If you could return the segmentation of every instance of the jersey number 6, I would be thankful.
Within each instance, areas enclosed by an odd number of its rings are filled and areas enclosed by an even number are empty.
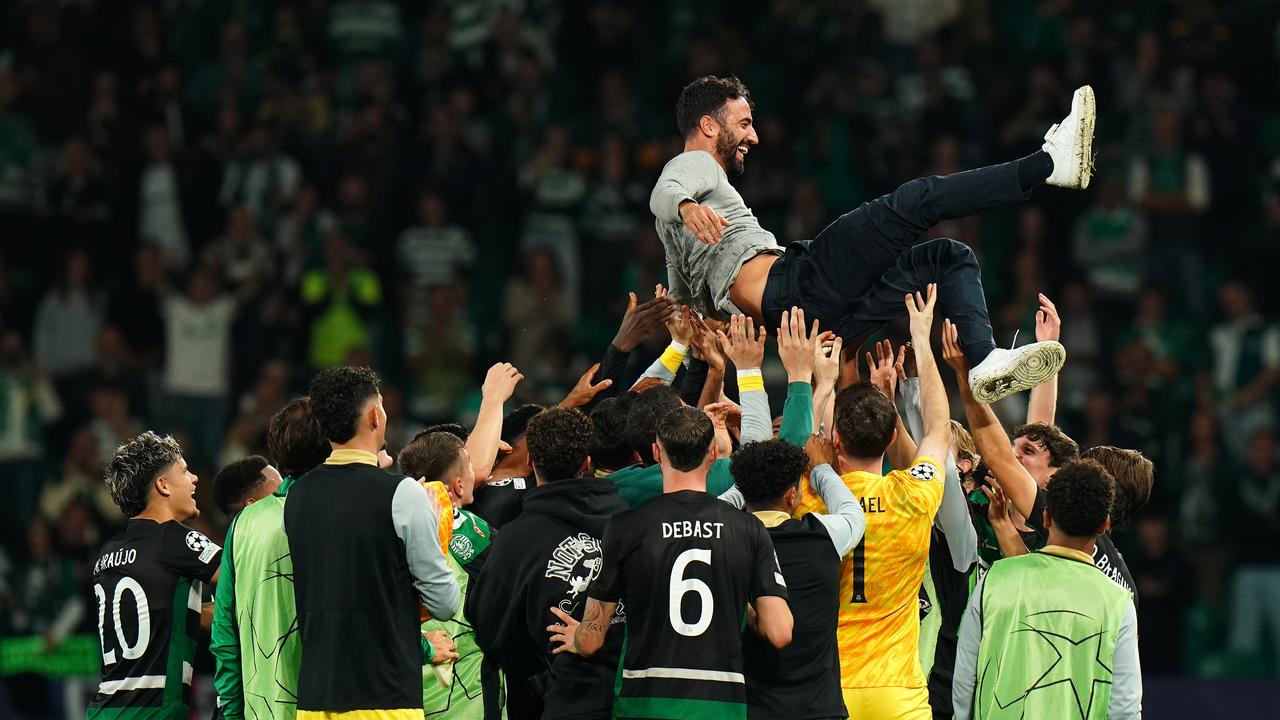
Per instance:
[[[704,633],[710,625],[714,614],[713,596],[710,587],[704,582],[696,578],[685,578],[684,573],[689,563],[698,562],[711,565],[711,549],[689,549],[679,554],[673,564],[669,585],[669,620],[674,630],[683,636],[695,637]],[[696,592],[700,600],[697,619],[692,623],[685,623],[681,607],[684,595],[690,592]]]

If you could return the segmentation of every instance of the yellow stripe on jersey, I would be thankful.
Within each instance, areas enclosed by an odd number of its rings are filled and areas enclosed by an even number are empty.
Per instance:
[[[838,639],[841,664],[841,686],[847,688],[898,687],[916,688],[926,686],[918,654],[919,622],[918,597],[929,549],[930,527],[942,499],[944,474],[937,460],[921,456],[906,470],[895,470],[884,476],[863,472],[850,472],[841,479],[860,502],[867,518],[864,539],[842,563]],[[807,492],[798,513],[826,510],[814,493]]]

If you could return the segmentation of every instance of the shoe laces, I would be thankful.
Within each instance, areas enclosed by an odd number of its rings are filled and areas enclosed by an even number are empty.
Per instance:
[[[1016,348],[1016,344],[1018,335],[1020,333],[1020,329],[1016,329],[1014,335],[1012,343],[1009,350],[1012,350]]]

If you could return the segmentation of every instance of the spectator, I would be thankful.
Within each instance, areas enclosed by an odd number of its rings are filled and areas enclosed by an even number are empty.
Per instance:
[[[1181,670],[1183,657],[1183,633],[1178,631],[1186,622],[1186,612],[1191,603],[1193,578],[1190,567],[1176,546],[1172,543],[1170,523],[1163,515],[1150,514],[1141,518],[1137,525],[1139,547],[1133,565],[1137,570],[1135,577],[1138,592],[1142,599],[1142,623],[1149,628],[1160,628],[1162,631],[1139,633],[1140,654],[1144,661],[1144,671],[1155,674],[1176,674]]]
[[[319,262],[323,252],[324,240],[336,228],[336,220],[330,211],[320,206],[319,193],[314,185],[305,182],[298,188],[288,213],[278,220],[274,236],[277,252],[281,257],[284,282],[291,287],[297,287],[301,280],[303,272]]]
[[[82,137],[73,137],[63,145],[51,184],[49,201],[51,210],[62,222],[62,236],[70,241],[100,246],[104,244],[102,235],[108,229],[113,210],[109,188],[90,145]]]
[[[1102,314],[1104,318],[1118,318],[1128,314],[1141,286],[1147,238],[1146,219],[1125,201],[1124,189],[1118,177],[1102,178],[1096,204],[1076,224],[1073,247],[1076,264],[1085,269],[1087,281],[1096,298],[1104,305]]]
[[[54,285],[45,295],[37,309],[34,340],[33,344],[36,361],[44,370],[56,378],[61,379],[88,368],[94,360],[94,340],[103,322],[105,314],[105,298],[93,284],[94,276],[88,253],[74,250],[66,259]]]
[[[171,423],[185,431],[190,439],[189,455],[195,468],[214,468],[225,427],[230,386],[230,336],[236,310],[235,298],[223,291],[215,270],[201,267],[191,275],[187,295],[180,295],[170,292],[164,298],[162,308],[165,324],[167,352],[165,358],[162,386],[167,396]]]
[[[1243,454],[1248,439],[1258,427],[1275,421],[1274,390],[1280,378],[1280,328],[1256,311],[1252,292],[1238,282],[1228,281],[1219,291],[1219,305],[1223,319],[1208,333],[1212,362],[1210,370],[1212,386],[1224,417],[1225,438],[1230,448],[1238,454]]]
[[[404,231],[397,241],[396,254],[402,273],[408,281],[406,317],[419,314],[431,290],[438,285],[452,285],[462,280],[476,261],[476,246],[469,231],[457,224],[449,221],[447,208],[441,195],[433,189],[425,189],[418,195],[417,223]],[[413,321],[422,321],[421,317],[413,317]]]
[[[271,228],[278,216],[292,202],[301,179],[301,167],[297,160],[282,152],[275,145],[272,128],[263,123],[258,123],[249,131],[239,156],[228,164],[223,175],[219,198],[222,207],[230,209],[242,205],[246,207],[254,224],[260,228]]]
[[[225,233],[216,247],[216,251],[230,289],[237,297],[250,298],[271,277],[273,270],[271,253],[266,241],[256,228],[248,205],[234,205],[228,212]]]
[[[141,425],[136,418],[131,416],[127,396],[117,388],[105,384],[93,387],[90,391],[89,403],[91,416],[86,428],[95,437],[95,444],[99,452],[98,460],[103,466],[109,460],[115,449],[142,430]]]
[[[340,364],[352,349],[368,347],[371,341],[371,316],[382,304],[382,287],[378,276],[365,265],[360,255],[351,245],[344,234],[335,231],[325,242],[324,267],[312,270],[303,277],[301,298],[309,319],[310,337],[308,359],[313,368],[331,367]]]
[[[47,377],[28,355],[21,337],[16,331],[6,330],[0,336],[0,405],[8,409],[8,415],[13,421],[0,426],[0,477],[5,484],[4,494],[7,499],[1,512],[8,528],[22,527],[35,508],[45,477],[42,460],[45,427],[61,418],[62,408],[52,385]]]
[[[174,270],[184,267],[192,253],[185,225],[183,179],[177,164],[172,157],[171,142],[164,126],[153,126],[145,132],[145,152],[146,162],[138,182],[139,213],[138,236],[141,242],[153,245],[159,249],[165,267]]]
[[[547,350],[562,344],[566,338],[572,318],[572,300],[565,287],[560,267],[552,250],[545,247],[538,247],[525,254],[523,276],[509,283],[505,291],[503,318],[512,343],[508,354],[513,364],[522,369],[530,379],[542,380],[550,374],[546,359]]]
[[[1275,539],[1280,530],[1280,464],[1275,433],[1268,428],[1252,433],[1249,442],[1245,472],[1240,475],[1236,501],[1233,505],[1239,514],[1232,526],[1235,530],[1240,563],[1233,580],[1231,608],[1232,622],[1230,644],[1232,650],[1255,660],[1268,655],[1275,662],[1280,656],[1280,551]],[[1271,644],[1263,645],[1266,632],[1270,632]]]
[[[431,288],[422,307],[416,311],[407,311],[405,319],[405,364],[412,377],[412,393],[409,405],[411,413],[418,417],[434,420],[450,417],[470,388],[472,361],[477,346],[476,329],[467,316],[464,287],[451,285],[439,285]]]
[[[36,186],[37,137],[30,121],[16,106],[20,93],[20,84],[8,62],[0,62],[0,134],[6,139],[0,150],[0,214],[21,214],[30,210],[35,200]]]
[[[119,328],[129,349],[146,369],[160,367],[164,350],[164,337],[154,330],[162,325],[161,302],[167,283],[162,254],[156,247],[144,244],[139,247],[133,257],[132,278],[112,297],[108,314],[109,323]]]
[[[124,519],[112,499],[108,488],[102,481],[103,463],[96,436],[90,429],[84,428],[74,434],[62,466],[62,473],[59,478],[45,487],[41,494],[39,502],[41,514],[50,522],[56,522],[68,507],[76,503],[83,503],[99,516],[114,525],[121,523]]]

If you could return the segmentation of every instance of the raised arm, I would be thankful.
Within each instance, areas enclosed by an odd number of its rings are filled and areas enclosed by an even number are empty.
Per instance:
[[[831,465],[835,458],[835,452],[829,439],[819,435],[812,435],[805,447],[810,463],[809,486],[822,500],[828,512],[814,515],[826,527],[838,555],[843,558],[862,540],[866,525],[865,514],[860,504]]]
[[[703,319],[698,318],[695,323],[695,331],[692,341],[694,351],[706,365],[707,369],[701,392],[697,400],[697,407],[701,409],[720,401],[723,395],[726,361],[715,334]]]
[[[869,351],[866,355],[871,383],[896,406],[896,390],[905,356],[906,346],[900,346],[896,362],[891,342],[887,339],[876,343],[876,354],[874,358]],[[892,467],[896,469],[907,469],[917,456],[917,446],[900,412],[896,416],[896,435],[894,441],[887,450],[887,456]]]
[[[1027,418],[1027,423],[1036,423],[1055,424],[1056,408],[1058,392],[1058,374],[1055,373],[1051,378],[1038,385],[1030,391]],[[1036,317],[1036,338],[1037,342],[1050,341],[1060,341],[1061,321],[1055,305],[1047,296],[1042,293],[1038,295],[1040,307]]]
[[[482,387],[482,401],[475,425],[466,444],[476,478],[488,478],[496,460],[501,440],[501,431],[504,404],[512,395],[517,384],[523,379],[523,375],[510,363],[497,363],[489,369]]]
[[[840,373],[840,365],[843,348],[843,340],[828,330],[820,335],[815,350],[814,382],[813,387],[813,415],[812,432],[829,436],[833,423],[836,388]]]
[[[1006,434],[994,412],[989,406],[977,402],[973,397],[967,381],[969,368],[959,344],[957,327],[945,319],[942,335],[945,361],[955,370],[958,386],[963,400],[970,431],[984,461],[1018,512],[1027,518],[1031,515],[1037,489],[1035,480],[1018,461]]]
[[[724,331],[718,331],[717,335],[722,351],[736,367],[739,398],[743,408],[741,439],[743,443],[773,438],[772,422],[769,416],[768,401],[760,368],[764,357],[767,332],[763,326],[756,328],[752,319],[744,316],[732,316],[727,335]]]
[[[937,297],[937,286],[930,283],[923,298],[919,293],[906,296],[905,300],[910,318],[910,328],[921,389],[921,401],[924,435],[918,446],[918,455],[937,459],[945,458],[951,443],[951,434],[948,401],[930,343],[930,337]]]

